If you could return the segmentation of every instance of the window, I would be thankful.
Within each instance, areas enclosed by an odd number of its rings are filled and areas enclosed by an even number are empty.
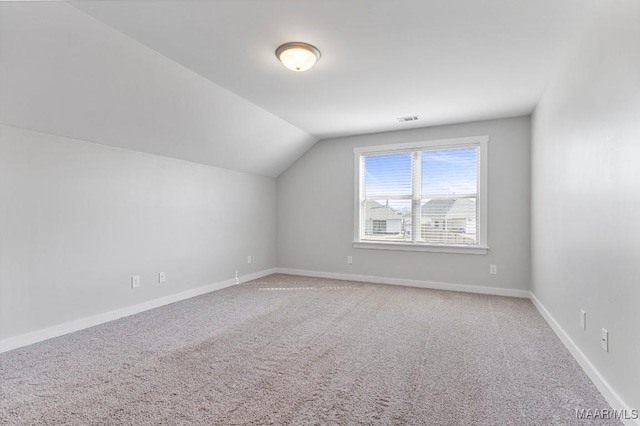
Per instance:
[[[354,149],[356,178],[355,199],[355,236],[354,247],[453,252],[482,254],[487,252],[486,177],[487,136],[360,148]]]

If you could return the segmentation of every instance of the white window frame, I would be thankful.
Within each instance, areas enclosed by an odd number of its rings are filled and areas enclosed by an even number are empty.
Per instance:
[[[488,242],[488,148],[489,137],[487,135],[415,142],[354,148],[354,234],[353,247],[361,249],[374,249],[435,252],[469,254],[487,254],[489,249]],[[465,147],[479,147],[479,154],[477,171],[478,175],[479,223],[478,243],[471,245],[422,243],[398,241],[397,242],[365,240],[361,239],[362,206],[364,201],[363,157],[367,155],[375,155],[408,152],[423,149],[442,149],[463,148]]]

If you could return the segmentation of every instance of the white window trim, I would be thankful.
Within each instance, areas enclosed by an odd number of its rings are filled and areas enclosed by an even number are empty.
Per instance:
[[[489,249],[488,242],[488,145],[489,139],[488,135],[435,140],[354,148],[354,233],[353,248],[372,249],[431,252],[469,254],[487,254]],[[361,240],[360,234],[361,230],[360,226],[361,214],[360,207],[363,181],[362,176],[363,171],[362,164],[363,155],[372,154],[389,154],[423,148],[431,148],[440,147],[444,149],[468,146],[480,146],[480,151],[478,168],[480,224],[480,230],[478,238],[478,244],[473,245],[415,244],[417,243]]]

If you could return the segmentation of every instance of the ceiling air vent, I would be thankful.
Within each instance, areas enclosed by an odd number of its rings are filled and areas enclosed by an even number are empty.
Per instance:
[[[416,116],[409,116],[397,118],[397,121],[401,123],[407,122],[416,121],[419,119],[419,116],[415,115]]]

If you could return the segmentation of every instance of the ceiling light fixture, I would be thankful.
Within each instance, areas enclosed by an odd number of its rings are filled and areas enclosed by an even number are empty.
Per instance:
[[[320,57],[320,51],[315,47],[309,44],[301,42],[292,42],[281,45],[276,51],[276,55],[283,64],[284,66],[293,71],[299,72],[308,70],[313,66]]]

